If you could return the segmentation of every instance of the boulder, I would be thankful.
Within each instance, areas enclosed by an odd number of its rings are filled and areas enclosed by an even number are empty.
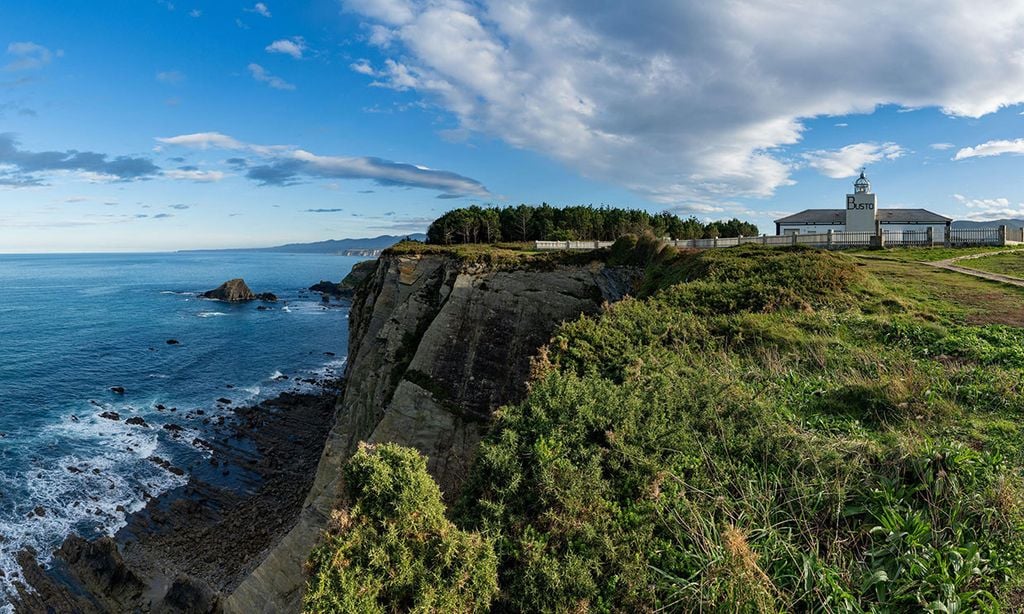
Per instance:
[[[240,278],[235,278],[224,283],[216,289],[205,292],[201,295],[204,298],[219,300],[229,302],[242,302],[255,300],[257,297],[247,285],[244,280]]]

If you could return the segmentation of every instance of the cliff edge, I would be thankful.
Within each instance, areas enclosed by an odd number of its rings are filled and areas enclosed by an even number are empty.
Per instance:
[[[418,449],[429,458],[428,469],[449,498],[454,495],[462,484],[492,412],[499,406],[520,400],[525,395],[531,360],[560,322],[598,311],[603,303],[616,301],[630,291],[636,274],[634,269],[607,266],[604,262],[559,261],[557,257],[525,258],[520,262],[478,262],[452,251],[425,249],[421,254],[413,250],[392,250],[382,255],[373,273],[357,288],[350,317],[350,339],[345,391],[336,409],[336,421],[325,445],[313,484],[296,525],[270,551],[261,564],[222,602],[225,612],[299,612],[304,581],[303,566],[341,495],[341,469],[360,441],[392,442]]]

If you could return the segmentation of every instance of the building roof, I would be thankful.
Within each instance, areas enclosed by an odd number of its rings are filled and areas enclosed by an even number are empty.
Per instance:
[[[845,224],[845,209],[807,209],[801,212],[775,220],[776,223],[785,224]]]
[[[953,220],[924,209],[879,209],[877,211],[877,219],[883,223],[911,223],[944,224]],[[825,225],[834,224],[841,225],[845,224],[845,209],[808,209],[801,212],[775,220],[779,224],[788,224]]]
[[[953,219],[932,212],[924,209],[916,208],[918,209],[877,209],[877,218],[884,223],[942,223],[951,222]]]

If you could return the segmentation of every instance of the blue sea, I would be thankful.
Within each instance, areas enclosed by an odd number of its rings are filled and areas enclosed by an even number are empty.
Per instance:
[[[202,421],[228,412],[215,401],[225,396],[238,406],[271,397],[285,390],[311,388],[294,380],[341,373],[347,346],[347,302],[324,307],[318,295],[303,290],[321,279],[339,281],[360,258],[325,255],[300,255],[248,252],[208,253],[48,255],[0,255],[0,571],[0,605],[9,598],[10,582],[21,575],[13,557],[23,548],[32,545],[44,560],[72,531],[89,537],[118,530],[127,513],[143,508],[147,496],[155,496],[187,481],[146,459],[156,455],[184,468],[201,453],[189,443],[208,428]],[[260,303],[232,304],[198,298],[199,293],[241,276],[255,292],[273,292],[280,298],[269,310],[256,309]],[[177,439],[160,426],[170,421],[186,429]],[[141,416],[152,428],[128,425],[124,419]],[[103,411],[117,411],[120,422],[99,417]],[[110,391],[116,385],[125,388],[123,396]],[[185,417],[198,408],[205,415]]]

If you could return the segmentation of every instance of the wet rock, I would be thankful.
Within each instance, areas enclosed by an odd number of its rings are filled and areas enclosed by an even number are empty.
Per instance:
[[[217,597],[213,590],[205,583],[195,578],[185,575],[179,575],[173,582],[162,601],[153,611],[159,613],[164,612],[176,614],[180,612],[200,614],[215,611],[217,604]]]
[[[114,611],[132,611],[125,608],[139,598],[146,587],[145,583],[126,565],[113,539],[107,536],[91,542],[74,535],[66,539],[56,555],[65,562],[89,593],[103,595],[108,606]]]
[[[115,394],[121,395],[125,394],[125,388],[121,386],[112,386],[110,389],[111,392]]]
[[[222,397],[217,399],[217,403],[228,405],[232,403],[231,399],[225,398],[226,397]],[[197,410],[197,414],[202,412]]]
[[[98,415],[103,418],[115,421],[120,421],[120,415],[115,411],[105,411]]]
[[[124,422],[127,424],[144,427],[145,428],[149,428],[149,426],[143,418],[138,416],[133,417],[129,418]]]
[[[176,339],[171,338],[173,339],[168,339],[166,342],[167,345],[178,345],[181,343]]]
[[[172,423],[168,423],[163,425],[163,429],[173,432],[179,432],[183,430],[181,426]]]
[[[158,456],[155,455],[148,458],[148,460],[172,473],[172,474],[180,476],[184,475],[184,470],[173,465],[168,461]]]
[[[247,285],[244,280],[240,278],[235,278],[224,283],[216,289],[205,292],[201,295],[204,298],[219,300],[229,302],[242,302],[254,300],[257,297]]]

